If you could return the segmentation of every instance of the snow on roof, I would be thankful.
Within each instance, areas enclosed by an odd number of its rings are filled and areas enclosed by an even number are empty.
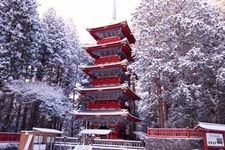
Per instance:
[[[33,130],[35,131],[47,133],[59,134],[63,134],[63,132],[59,130],[46,128],[35,128],[34,126]]]
[[[77,111],[74,111],[73,114],[78,115],[90,115],[90,116],[94,115],[98,116],[105,115],[111,115],[109,116],[114,115],[126,115],[130,113],[125,109],[121,109],[119,110],[108,110],[100,111],[102,110],[96,111],[97,110],[89,111],[81,111],[83,112],[79,111],[81,112]]]
[[[119,41],[112,42],[108,43],[100,44],[91,45],[87,45],[83,47],[84,49],[96,47],[105,47],[111,45],[109,44],[113,44],[122,43],[130,45],[129,44],[127,38],[125,38]]]
[[[100,26],[92,26],[88,28],[86,28],[87,31],[97,28],[102,28],[114,25],[115,24],[123,23],[127,25],[128,25],[127,21],[126,20],[122,20],[119,22],[112,22],[109,24],[104,24]]]
[[[101,135],[107,135],[112,131],[108,129],[85,129],[81,131],[80,134],[89,134],[92,135],[90,134]]]
[[[112,63],[108,63],[96,65],[86,66],[82,65],[84,66],[80,66],[81,69],[85,68],[89,68],[102,67],[110,66],[117,65],[127,65],[128,63],[128,61],[126,60],[122,60],[124,61]]]
[[[127,84],[123,84],[116,86],[98,87],[85,88],[81,87],[82,88],[77,88],[75,89],[79,92],[84,91],[86,92],[91,91],[100,91],[111,90],[115,90],[120,89],[126,91],[131,92],[131,93],[135,98],[135,99],[139,100],[140,98],[133,90],[129,88]]]
[[[76,90],[83,90],[88,91],[92,91],[95,90],[93,91],[98,90],[96,91],[106,90],[121,89],[128,89],[129,88],[128,85],[124,84],[117,86],[102,87],[98,87],[84,88],[76,88]]]
[[[219,124],[211,123],[199,122],[197,126],[196,125],[195,129],[199,127],[204,129],[211,130],[221,131],[225,131],[225,124]]]
[[[73,113],[76,117],[76,115],[79,116],[121,116],[130,117],[139,121],[141,121],[140,118],[137,117],[129,113],[128,110],[124,109],[119,109],[121,110],[100,110],[84,111],[73,111]]]

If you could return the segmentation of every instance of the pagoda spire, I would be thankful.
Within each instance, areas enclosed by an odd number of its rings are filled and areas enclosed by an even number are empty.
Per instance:
[[[113,8],[112,19],[115,23],[116,21],[116,0],[113,0]]]

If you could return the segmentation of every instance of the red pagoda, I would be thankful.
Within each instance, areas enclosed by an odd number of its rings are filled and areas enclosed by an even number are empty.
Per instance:
[[[135,43],[135,39],[130,30],[126,21],[102,27],[87,29],[97,42],[97,45],[85,47],[86,51],[94,58],[94,64],[90,66],[81,66],[81,69],[91,78],[90,87],[81,88],[77,89],[81,95],[86,97],[86,109],[82,111],[78,111],[74,112],[75,118],[85,121],[86,127],[88,131],[94,130],[98,137],[98,133],[101,138],[122,139],[130,139],[134,138],[133,132],[136,126],[135,124],[141,120],[135,116],[135,101],[140,99],[134,92],[130,87],[130,74],[127,68],[128,64],[133,61],[131,46],[130,48],[129,44]],[[111,132],[101,132],[101,130],[107,130]],[[107,133],[107,135],[101,134],[102,133]]]

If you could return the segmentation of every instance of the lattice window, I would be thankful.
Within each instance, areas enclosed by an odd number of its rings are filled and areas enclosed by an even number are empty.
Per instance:
[[[95,117],[89,118],[85,118],[87,117],[80,119],[83,120],[91,122],[89,123],[98,124],[127,124],[128,122],[129,121],[124,119],[126,118],[119,117],[115,117],[111,116],[113,117],[105,117],[93,118]],[[107,112],[106,113],[107,115]]]
[[[91,101],[100,100],[120,100],[124,102],[129,101],[132,99],[121,91],[117,90],[113,90],[115,91],[106,91],[98,92],[100,91],[95,92],[91,92],[86,94],[86,96],[93,97],[89,100]]]
[[[93,98],[93,100],[114,100],[119,98],[123,92],[121,91],[115,90],[113,91],[106,91],[98,92],[100,91],[96,92],[91,92],[86,95],[89,96]]]
[[[115,36],[119,36],[121,39],[125,38],[124,34],[122,32],[122,28],[118,27],[110,30],[107,30],[96,32],[96,34],[99,38],[103,39],[104,38]]]
[[[117,47],[109,48],[100,49],[102,50],[93,51],[93,54],[99,57],[103,57],[108,56],[117,55],[121,56],[122,59],[125,59],[126,57],[125,53],[122,51],[122,47],[120,46]]]
[[[110,69],[106,69],[96,70],[92,70],[91,69],[90,74],[92,74],[97,77],[112,77],[116,76],[117,78],[117,76],[122,77],[125,75],[124,70],[123,72],[122,68],[112,68]]]

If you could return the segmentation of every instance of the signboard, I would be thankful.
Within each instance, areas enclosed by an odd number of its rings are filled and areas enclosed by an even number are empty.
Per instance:
[[[212,146],[217,147],[224,147],[224,143],[223,134],[215,133],[206,133],[207,145],[209,146],[211,146],[214,147]]]

